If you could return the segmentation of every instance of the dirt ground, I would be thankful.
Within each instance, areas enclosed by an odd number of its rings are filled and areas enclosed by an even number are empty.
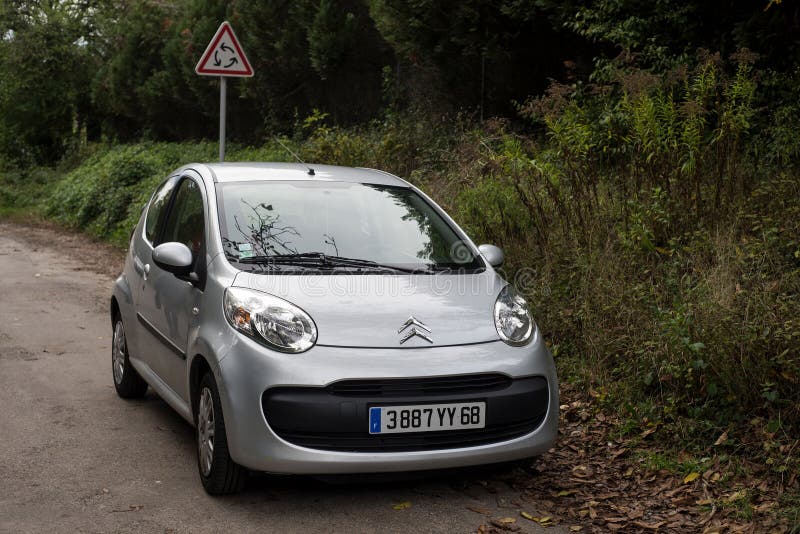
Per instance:
[[[522,502],[510,478],[516,475],[500,468],[476,469],[412,480],[349,479],[324,481],[309,477],[261,476],[251,479],[242,495],[214,499],[204,494],[196,472],[193,429],[151,392],[143,401],[122,401],[113,390],[110,357],[110,324],[107,311],[111,284],[121,265],[123,252],[88,238],[46,226],[31,228],[0,222],[0,424],[0,531],[5,532],[221,532],[469,532],[510,529],[536,533],[545,530],[535,521],[520,515],[523,511],[539,518],[535,499]],[[568,533],[566,525],[546,530]],[[538,489],[542,496],[548,495],[547,487]]]

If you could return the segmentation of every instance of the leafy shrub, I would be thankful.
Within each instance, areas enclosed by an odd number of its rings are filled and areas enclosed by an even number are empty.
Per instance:
[[[170,172],[182,164],[210,159],[216,151],[213,143],[183,143],[179,144],[157,143],[141,143],[117,147],[101,147],[82,164],[70,172],[59,182],[45,201],[45,214],[70,226],[84,229],[99,237],[109,238],[117,244],[124,244],[137,221],[143,206],[158,183],[166,178]]]

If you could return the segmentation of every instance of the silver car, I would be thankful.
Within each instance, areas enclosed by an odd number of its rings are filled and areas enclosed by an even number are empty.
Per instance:
[[[179,168],[155,191],[132,235],[123,273],[116,281],[111,300],[113,381],[121,398],[142,397],[149,386],[196,429],[198,466],[203,486],[212,495],[241,490],[248,470],[276,473],[313,474],[362,473],[424,470],[511,461],[540,455],[555,443],[558,420],[558,388],[554,362],[522,297],[494,270],[503,263],[503,251],[491,245],[476,246],[446,213],[421,191],[394,175],[371,169],[277,163],[195,164]]]

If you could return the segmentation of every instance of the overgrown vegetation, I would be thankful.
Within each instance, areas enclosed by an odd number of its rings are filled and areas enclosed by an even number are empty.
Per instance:
[[[796,2],[767,0],[640,1],[629,0],[463,0],[456,5],[442,0],[297,0],[290,2],[253,2],[222,0],[5,0],[0,9],[0,161],[53,164],[88,141],[181,141],[215,137],[218,100],[217,80],[196,76],[193,68],[222,19],[233,23],[257,75],[229,85],[229,136],[245,144],[260,144],[277,132],[289,134],[296,121],[319,108],[338,127],[362,124],[392,110],[418,109],[434,114],[465,111],[479,118],[514,115],[513,103],[541,93],[552,78],[574,84],[583,80],[605,81],[612,75],[614,59],[621,53],[635,59],[637,65],[660,73],[691,61],[701,46],[728,55],[743,47],[762,54],[761,66],[783,72],[795,67],[800,53],[800,7]]]

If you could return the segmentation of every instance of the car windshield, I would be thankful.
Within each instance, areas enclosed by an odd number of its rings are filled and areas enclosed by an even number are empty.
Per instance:
[[[218,183],[220,225],[226,257],[243,265],[278,264],[320,268],[320,264],[362,270],[370,268],[393,268],[399,271],[477,270],[483,268],[483,264],[452,228],[425,199],[409,188],[374,184],[310,180],[306,181],[268,181]]]

